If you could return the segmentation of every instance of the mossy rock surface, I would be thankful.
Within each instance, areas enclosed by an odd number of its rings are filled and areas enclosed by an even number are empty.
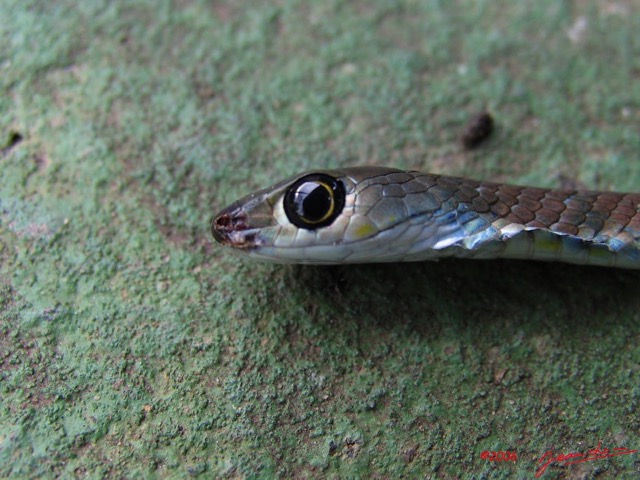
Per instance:
[[[640,7],[637,2],[339,1],[1,1],[0,12],[0,476],[18,478],[533,478],[539,458],[552,449],[557,455],[603,448],[640,448],[640,272],[497,260],[322,268],[254,264],[232,256],[213,243],[208,231],[213,213],[240,196],[301,170],[362,164],[390,166],[551,187],[570,185],[640,192]],[[630,454],[569,466],[557,462],[548,467],[544,478],[628,478],[637,474],[640,456]],[[468,118],[487,108],[497,121],[494,135],[477,150],[465,151],[458,140]],[[516,451],[516,462],[491,462],[481,458],[483,451]]]

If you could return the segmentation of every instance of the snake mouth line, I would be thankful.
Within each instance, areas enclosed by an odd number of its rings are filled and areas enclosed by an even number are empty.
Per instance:
[[[258,247],[257,236],[256,230],[251,232],[235,232],[231,234],[225,244],[233,247],[236,249],[249,251],[254,250]]]

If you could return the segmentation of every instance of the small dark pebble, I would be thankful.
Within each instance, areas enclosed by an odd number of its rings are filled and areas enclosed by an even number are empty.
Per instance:
[[[329,444],[329,455],[333,456],[335,454],[338,447],[338,446],[332,439]]]
[[[13,148],[17,145],[23,140],[23,136],[19,132],[11,131],[9,135],[8,139],[5,145],[0,149],[0,153],[4,154],[9,152]]]
[[[487,139],[492,134],[494,125],[493,117],[487,112],[482,112],[472,117],[466,126],[461,136],[461,142],[466,149],[474,149]]]

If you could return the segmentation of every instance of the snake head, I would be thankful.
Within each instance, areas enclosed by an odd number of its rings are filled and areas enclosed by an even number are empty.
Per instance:
[[[348,198],[353,196],[355,183],[334,171],[316,171],[296,175],[268,188],[257,191],[238,200],[215,215],[211,225],[211,231],[214,239],[223,245],[230,247],[237,253],[267,261],[323,263],[324,257],[318,257],[317,249],[325,245],[336,245],[340,243],[342,230],[339,225],[348,223],[349,209],[345,209]]]
[[[283,263],[329,264],[395,260],[398,254],[405,254],[402,250],[395,251],[389,248],[389,241],[399,236],[410,240],[425,228],[424,215],[429,216],[440,202],[430,201],[423,180],[417,180],[414,174],[394,169],[378,167],[356,167],[347,169],[306,172],[289,178],[273,186],[248,195],[219,212],[213,219],[211,229],[215,240],[243,255],[262,260]],[[414,222],[419,216],[421,221]]]

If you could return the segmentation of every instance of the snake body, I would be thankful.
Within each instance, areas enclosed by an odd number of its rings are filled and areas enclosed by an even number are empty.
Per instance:
[[[273,186],[248,195],[218,213],[212,223],[212,234],[217,241],[253,258],[283,263],[329,264],[435,260],[443,257],[531,259],[636,269],[640,269],[640,193],[558,190],[518,186],[380,167],[355,167],[342,169],[307,172],[289,178]]]

